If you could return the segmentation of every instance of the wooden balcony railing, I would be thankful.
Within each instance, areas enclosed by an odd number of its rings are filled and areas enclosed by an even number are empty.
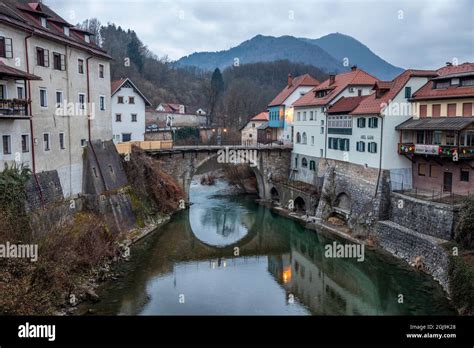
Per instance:
[[[398,143],[398,154],[403,155],[421,155],[453,158],[457,154],[459,158],[474,158],[474,146],[440,145],[417,144],[409,143]]]

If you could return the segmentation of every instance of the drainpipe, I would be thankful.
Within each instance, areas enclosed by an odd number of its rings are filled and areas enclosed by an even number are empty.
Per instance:
[[[27,99],[28,107],[28,112],[30,127],[31,146],[32,162],[32,171],[36,186],[42,205],[44,205],[44,200],[42,192],[36,172],[35,150],[34,137],[33,123],[32,106],[32,102],[31,97],[32,99],[31,88],[31,80],[28,80],[27,86],[28,100]],[[27,73],[30,73],[29,64],[28,41],[28,39],[32,37],[33,33],[32,32],[24,38],[25,45],[25,52],[26,60],[25,58]]]
[[[383,124],[384,119],[381,115],[377,115],[378,119],[379,117],[381,121],[380,141],[380,147],[379,166],[378,175],[375,193],[373,198],[377,197],[378,192],[379,184],[380,179],[382,170],[382,162],[383,142],[383,132],[384,122]]]

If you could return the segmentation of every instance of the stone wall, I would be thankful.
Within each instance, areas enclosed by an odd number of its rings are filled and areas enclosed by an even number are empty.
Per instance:
[[[435,279],[439,281],[443,288],[449,293],[448,262],[448,254],[441,244],[446,241],[420,233],[390,221],[379,221],[376,226],[375,233],[379,246],[396,256],[403,259],[409,263],[414,263],[417,258],[421,256],[421,261],[426,271],[430,273]]]
[[[402,194],[392,193],[391,198],[390,220],[398,224],[411,229],[417,232],[448,240],[452,239],[453,234],[459,211],[458,207],[445,204],[426,201],[407,196]]]
[[[32,212],[37,210],[44,205],[49,205],[63,201],[63,193],[58,173],[56,170],[37,173],[35,178],[33,174],[26,186],[27,201],[26,208],[26,212]]]

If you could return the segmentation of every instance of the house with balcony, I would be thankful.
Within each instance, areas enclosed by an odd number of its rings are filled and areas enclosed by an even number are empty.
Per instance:
[[[436,194],[445,192],[463,195],[474,192],[474,115],[473,111],[474,99],[474,63],[466,63],[455,66],[450,64],[437,70],[437,75],[415,92],[410,100],[416,112],[413,118],[397,125],[396,129],[401,133],[397,147],[400,156],[410,161],[413,180],[413,187],[420,191],[432,192]]]
[[[295,77],[295,79],[290,73],[288,76],[288,82],[284,89],[269,103],[268,108],[269,117],[268,126],[265,131],[270,137],[271,142],[279,142],[285,144],[291,144],[293,141],[293,103],[308,92],[314,87],[319,85],[319,81],[308,74]]]
[[[112,123],[113,139],[115,143],[134,141],[144,141],[145,136],[146,118],[145,111],[151,104],[143,94],[129,78],[124,78],[112,82],[111,87],[111,95]]]
[[[91,40],[92,33],[73,26],[42,2],[30,2],[26,0],[3,0],[0,4],[0,133],[2,144],[0,167],[13,160],[29,165],[34,175],[43,172],[56,171],[65,197],[75,196],[83,191],[83,157],[84,147],[92,140],[111,140],[112,134],[110,104],[110,56]]]
[[[307,93],[293,103],[295,119],[293,125],[294,140],[292,156],[292,179],[312,184],[314,183],[318,176],[317,169],[319,161],[328,155],[328,136],[327,110],[341,98],[357,97],[366,96],[373,92],[372,88],[378,80],[376,78],[353,65],[350,71],[336,75],[330,75],[328,79],[312,89]],[[352,117],[342,115],[338,115],[334,118],[338,120],[345,117],[352,121]],[[339,132],[334,129],[334,124],[330,127],[332,132]],[[335,135],[331,138],[337,138]]]

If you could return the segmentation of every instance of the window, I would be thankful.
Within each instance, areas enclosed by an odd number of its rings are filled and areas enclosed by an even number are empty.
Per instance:
[[[361,141],[360,141],[356,143],[356,150],[359,152],[365,152],[365,142]]]
[[[307,144],[307,136],[305,132],[303,132],[302,138],[302,142],[303,144]]]
[[[104,66],[103,64],[99,64],[99,78],[104,78]]]
[[[84,74],[84,60],[82,59],[78,59],[78,73],[80,74]]]
[[[440,113],[441,105],[439,104],[433,104],[432,107],[432,117],[440,117]]]
[[[41,88],[40,91],[40,106],[42,107],[46,107],[48,106],[47,99],[47,90],[45,88]]]
[[[449,131],[451,132],[446,132],[446,145],[452,145],[450,146],[456,145],[455,132]]]
[[[468,79],[464,79],[461,81],[461,85],[464,86],[474,86],[474,78],[466,78]]]
[[[350,142],[349,139],[339,139],[339,150],[344,151],[349,151],[349,146]]]
[[[42,27],[47,28],[47,21],[46,17],[40,17]]]
[[[320,134],[324,134],[324,127],[320,127]]]
[[[357,127],[360,128],[365,128],[366,126],[366,119],[364,117],[361,117],[357,118]]]
[[[405,87],[405,98],[407,99],[411,98],[411,87]]]
[[[85,94],[81,93],[79,93],[79,104],[81,109],[85,109]]]
[[[53,52],[53,67],[55,70],[59,70],[64,71],[65,69],[65,55],[59,53]]]
[[[456,115],[456,104],[454,103],[452,104],[448,104],[447,107],[447,116],[450,117],[455,117]]]
[[[463,103],[463,116],[465,117],[469,117],[473,116],[473,107],[472,109],[473,103]]]
[[[417,131],[416,136],[416,144],[424,144],[425,142],[424,131]]]
[[[61,91],[56,91],[56,107],[59,108],[63,105],[63,92]]]
[[[362,89],[358,89],[358,96],[362,96]]]
[[[9,135],[3,135],[2,138],[3,149],[3,153],[4,155],[8,155],[11,154],[11,136]]]
[[[90,43],[90,35],[86,34],[84,35],[84,39],[86,43]]]
[[[137,114],[131,114],[131,122],[137,122]]]
[[[465,146],[474,146],[474,131],[466,131],[460,135],[460,145]]]
[[[49,50],[41,48],[42,47],[36,47],[36,56],[37,64],[38,66],[49,67]]]
[[[441,144],[441,140],[442,132],[440,131],[434,131],[433,134],[433,144],[435,145],[439,145]]]
[[[311,145],[314,145],[315,143],[315,137],[313,136],[311,136]]]
[[[81,139],[81,147],[86,147],[87,145],[87,140],[85,139]]]
[[[24,92],[24,88],[21,86],[17,86],[17,98],[20,99],[24,99],[25,97]]]
[[[135,104],[135,100],[134,97],[130,96],[129,97],[129,104]]]
[[[255,128],[255,123],[252,123],[252,128]]]
[[[320,149],[320,157],[324,157],[324,150],[322,149]]]
[[[63,149],[61,150],[65,149],[65,140],[64,133],[59,133],[59,137],[60,149]]]
[[[50,151],[50,134],[48,133],[43,133],[43,147],[44,151]]]
[[[449,80],[447,81],[442,81],[436,82],[435,87],[436,89],[447,88],[450,86],[450,82]]]
[[[302,112],[297,112],[297,121],[300,121],[301,113]]]
[[[70,35],[70,31],[69,27],[65,26],[64,27],[64,33],[67,37],[68,36]]]
[[[313,160],[311,160],[309,165],[309,169],[313,171],[315,171],[315,161]]]
[[[6,86],[2,84],[0,84],[0,99],[4,99],[8,98],[6,96]]]
[[[118,96],[117,101],[118,104],[124,104],[124,97],[122,96]]]
[[[377,128],[378,126],[378,118],[374,117],[370,117],[372,118],[369,118],[369,125],[368,123],[369,128]]]
[[[373,153],[377,153],[377,143],[373,142],[369,142],[368,145],[368,152]]]
[[[427,106],[426,104],[422,104],[421,106],[420,104],[420,117],[426,117],[427,115]]]
[[[314,112],[312,111],[310,111],[310,120],[314,120]]]
[[[29,135],[27,134],[23,134],[22,136],[21,134],[21,138],[22,152],[24,153],[28,153],[29,151],[29,145],[30,147],[29,140]]]
[[[115,117],[116,115],[115,120],[117,122],[121,122],[122,121],[121,116],[121,114],[116,114]]]
[[[133,134],[129,133],[122,133],[122,142],[127,142],[131,141],[131,135]]]
[[[333,139],[335,138],[329,137],[328,140],[328,147],[329,149],[333,149]]]
[[[426,164],[424,163],[419,163],[418,166],[418,175],[421,176],[426,176]]]
[[[298,166],[298,157],[295,157],[295,161],[294,168],[297,168]]]
[[[100,110],[104,111],[105,109],[105,96],[100,96],[99,98],[99,102]]]
[[[10,38],[0,37],[0,57],[7,58],[13,58],[12,39]]]
[[[296,141],[297,143],[301,143],[301,136],[299,132],[297,132],[296,137]]]
[[[467,182],[469,182],[469,170],[467,169],[462,169],[461,167],[460,176],[460,181]]]
[[[308,166],[308,163],[306,158],[304,157],[303,156],[302,163],[302,167],[305,168]]]
[[[434,165],[430,165],[430,171],[429,176],[433,178],[437,178],[438,176],[438,166]]]

